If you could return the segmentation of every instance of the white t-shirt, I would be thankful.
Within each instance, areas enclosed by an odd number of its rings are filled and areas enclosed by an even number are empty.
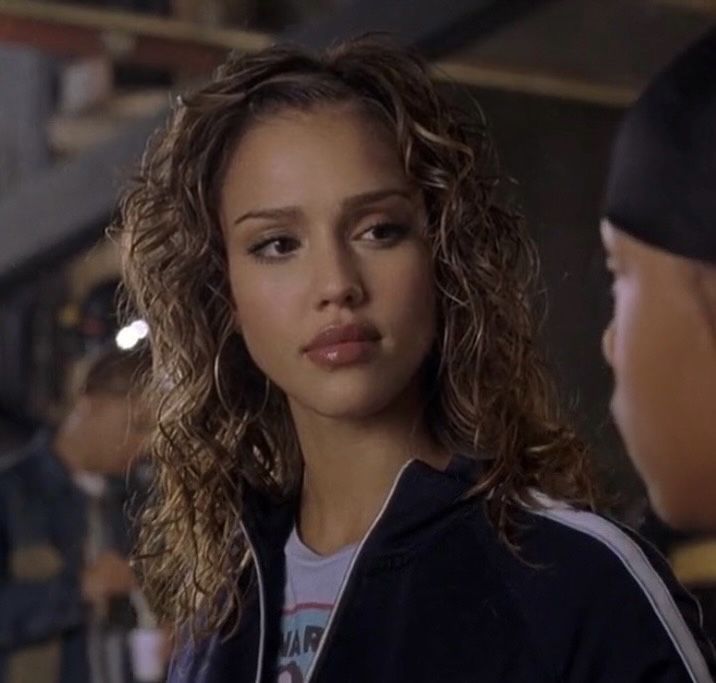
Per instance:
[[[347,546],[331,556],[321,556],[303,545],[295,526],[285,546],[286,576],[283,613],[281,622],[282,638],[279,656],[278,683],[303,683],[321,639],[352,557],[356,549],[356,545]]]

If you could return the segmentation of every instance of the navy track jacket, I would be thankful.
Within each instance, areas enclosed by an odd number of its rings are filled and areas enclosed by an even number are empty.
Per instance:
[[[597,515],[576,510],[542,497],[540,508],[525,509],[518,521],[518,555],[500,541],[485,514],[483,499],[462,497],[475,480],[475,461],[456,456],[445,473],[414,460],[403,468],[378,518],[357,550],[305,683],[637,683],[710,683],[716,670],[713,651],[701,629],[699,607],[674,578],[662,556],[634,534]],[[232,637],[220,632],[197,644],[186,639],[174,656],[168,683],[276,683],[284,577],[283,547],[294,522],[295,503],[271,504],[255,495],[246,500],[244,527],[253,549],[255,576],[246,599],[241,625]]]

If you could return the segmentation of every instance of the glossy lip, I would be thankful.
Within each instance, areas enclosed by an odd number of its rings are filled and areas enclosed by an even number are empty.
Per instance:
[[[366,362],[374,356],[380,336],[376,328],[368,324],[331,325],[323,329],[303,350],[307,358],[316,364],[327,369],[334,369]]]
[[[342,344],[352,342],[374,342],[380,339],[380,335],[377,330],[373,325],[366,323],[353,323],[343,325],[339,324],[329,325],[319,332],[303,350],[305,352],[316,351],[323,348],[332,347]]]

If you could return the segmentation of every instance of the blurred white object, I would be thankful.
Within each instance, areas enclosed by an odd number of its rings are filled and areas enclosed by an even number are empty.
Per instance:
[[[163,679],[165,666],[164,653],[166,635],[161,629],[140,627],[132,630],[129,635],[129,642],[133,674],[137,683],[156,683]]]
[[[61,112],[68,114],[79,113],[96,106],[109,98],[113,87],[113,75],[112,66],[108,58],[103,56],[75,60],[66,64],[61,71],[59,81],[59,96],[58,107]]]
[[[146,322],[142,320],[136,320],[118,331],[115,340],[117,347],[123,350],[129,350],[135,347],[139,342],[147,337],[149,332],[149,328]]]

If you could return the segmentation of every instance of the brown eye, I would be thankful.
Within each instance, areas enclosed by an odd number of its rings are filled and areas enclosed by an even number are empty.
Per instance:
[[[257,258],[264,260],[279,260],[285,258],[298,249],[300,245],[299,241],[292,237],[281,236],[265,239],[261,241],[249,248],[249,253]]]
[[[361,234],[361,238],[365,238],[371,241],[383,243],[394,243],[398,241],[408,233],[409,229],[407,226],[395,223],[387,222],[373,225]]]

